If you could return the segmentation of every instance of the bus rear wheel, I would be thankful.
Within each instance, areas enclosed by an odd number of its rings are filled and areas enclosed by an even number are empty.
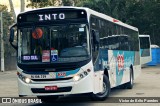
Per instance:
[[[133,87],[134,80],[133,77],[133,70],[134,69],[130,68],[130,80],[127,84],[126,82],[126,88],[128,89],[132,89]]]
[[[101,92],[96,94],[92,94],[92,99],[95,100],[100,100],[100,101],[104,100],[109,96],[111,88],[110,87],[110,83],[108,78],[104,73],[103,80],[103,91]]]

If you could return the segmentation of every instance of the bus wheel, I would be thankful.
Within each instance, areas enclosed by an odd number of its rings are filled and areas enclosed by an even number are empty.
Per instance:
[[[92,99],[95,100],[101,100],[101,101],[106,99],[109,95],[111,88],[110,87],[110,83],[108,78],[104,73],[103,80],[103,91],[99,93],[96,94],[92,94]]]
[[[133,69],[130,68],[130,80],[127,84],[126,82],[126,88],[128,89],[132,89],[133,87],[134,80],[133,79]]]
[[[47,103],[51,103],[56,101],[59,97],[60,96],[37,96],[38,99],[41,99],[42,102]]]

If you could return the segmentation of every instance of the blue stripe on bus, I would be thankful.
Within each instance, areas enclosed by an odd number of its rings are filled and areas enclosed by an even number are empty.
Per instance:
[[[56,78],[63,78],[67,76],[76,74],[80,69],[80,68],[77,69],[68,71],[56,72]],[[67,75],[65,76],[58,76],[58,73],[63,73],[63,72]]]
[[[56,78],[62,78],[67,76],[76,74],[80,69],[81,68],[76,68],[78,69],[67,71],[53,72],[56,74]],[[26,74],[34,75],[38,75],[45,74],[46,75],[50,73],[45,71],[44,72],[40,71],[39,72],[35,71],[37,72],[23,72]],[[58,73],[65,73],[65,76],[58,76]]]

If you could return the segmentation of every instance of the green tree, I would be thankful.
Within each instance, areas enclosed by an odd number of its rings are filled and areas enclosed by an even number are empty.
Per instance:
[[[77,6],[84,1],[86,0],[62,0],[62,5],[65,6]]]
[[[79,1],[81,0],[29,0],[30,2],[27,6],[27,7],[38,8],[50,6],[56,6],[54,5],[58,6],[60,5],[67,6],[74,6],[78,5],[81,1],[85,1],[83,0]]]
[[[123,19],[125,17],[126,13],[126,2],[127,4],[126,0],[84,0],[79,6],[87,7],[99,12],[103,13],[118,19]]]
[[[27,7],[38,8],[46,7],[50,6],[54,6],[57,2],[57,0],[29,0],[30,2],[27,6]]]
[[[158,0],[142,0],[136,1],[138,0],[132,0],[132,2],[130,2],[129,7],[127,11],[127,19],[126,17],[127,21],[126,22],[138,28],[139,29],[139,33],[142,34],[147,34],[151,35],[151,40],[152,44],[156,44],[160,46],[160,41],[159,43],[160,37],[159,33],[160,31],[160,24],[159,20],[160,14],[159,15],[160,7],[159,9],[160,5],[160,1]]]
[[[4,43],[5,53],[5,57],[9,56],[12,54],[10,53],[16,52],[10,45],[8,40],[9,38],[9,26],[13,24],[14,20],[13,19],[12,13],[10,12],[8,12],[7,6],[3,5],[0,4],[0,12],[4,13],[3,14],[3,37]]]
[[[72,6],[73,5],[73,1],[71,0],[62,0],[62,5],[65,6]]]
[[[147,18],[145,19],[149,21],[149,25],[147,31],[148,29],[148,32],[151,36],[152,43],[155,44],[159,45],[160,47],[160,41],[159,43],[160,39],[160,33],[159,35],[160,29],[160,20],[159,22],[160,18],[160,13],[159,15],[160,9],[160,0],[148,0],[150,1],[146,1],[145,12],[144,17]]]

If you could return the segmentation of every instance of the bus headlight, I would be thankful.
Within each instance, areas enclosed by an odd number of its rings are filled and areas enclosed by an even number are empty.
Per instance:
[[[82,79],[88,75],[91,71],[90,69],[87,69],[87,71],[83,71],[83,72],[78,74],[73,77],[74,82],[75,81],[78,81]]]
[[[80,76],[78,75],[76,75],[73,77],[74,81],[78,81],[80,78]]]
[[[26,77],[25,80],[26,83],[30,83],[31,81],[31,79]]]
[[[30,83],[31,81],[31,79],[27,77],[26,77],[20,73],[18,71],[17,73],[18,77],[24,82],[26,83]]]

